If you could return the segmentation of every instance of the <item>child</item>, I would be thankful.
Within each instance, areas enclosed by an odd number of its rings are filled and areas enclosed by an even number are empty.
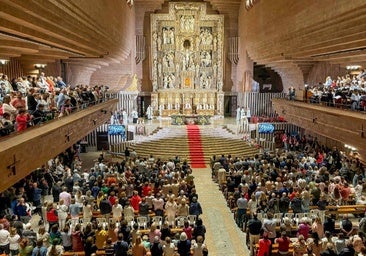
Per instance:
[[[9,239],[10,253],[11,256],[17,256],[19,252],[19,248],[20,236],[17,232],[16,228],[12,227],[11,229],[10,227],[10,235]]]

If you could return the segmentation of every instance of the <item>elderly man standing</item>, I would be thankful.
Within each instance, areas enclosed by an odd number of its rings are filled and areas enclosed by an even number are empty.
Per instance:
[[[240,198],[238,198],[236,203],[237,203],[238,210],[237,213],[237,224],[240,228],[244,228],[245,231],[246,218],[247,216],[248,201],[245,197],[245,195],[246,194],[242,193]]]

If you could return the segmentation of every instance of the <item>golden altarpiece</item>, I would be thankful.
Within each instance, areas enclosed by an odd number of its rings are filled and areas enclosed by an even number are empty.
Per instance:
[[[216,15],[206,14],[206,3],[169,3],[169,14],[151,14],[151,59],[153,91],[151,97],[153,109],[162,116],[167,116],[175,114],[224,115],[224,95],[222,91],[223,83],[223,53],[224,15]]]

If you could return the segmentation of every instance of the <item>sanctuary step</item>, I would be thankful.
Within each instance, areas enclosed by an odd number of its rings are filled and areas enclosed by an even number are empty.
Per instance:
[[[160,158],[163,160],[169,160],[178,155],[183,160],[190,162],[195,159],[195,155],[190,155],[190,151],[187,134],[186,127],[182,126],[183,127],[166,127],[159,130],[153,135],[142,137],[132,145],[130,147],[135,149],[139,156],[148,158],[151,154],[156,158]],[[204,163],[209,166],[211,157],[214,155],[218,156],[231,154],[234,157],[249,157],[259,153],[257,149],[248,145],[245,141],[241,140],[239,136],[231,133],[227,130],[221,127],[200,126],[200,131],[202,148],[204,153],[203,158]],[[191,145],[191,150],[195,149],[196,145]]]

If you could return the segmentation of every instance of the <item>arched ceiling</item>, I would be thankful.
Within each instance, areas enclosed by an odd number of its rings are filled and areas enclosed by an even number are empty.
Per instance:
[[[85,62],[89,63],[93,69],[113,63],[121,63],[127,56],[131,56],[135,42],[131,36],[126,36],[131,29],[135,32],[135,26],[147,26],[141,20],[145,12],[157,12],[170,1],[158,0],[134,0],[134,7],[129,7],[124,0],[65,0],[61,1],[49,0],[0,0],[0,58],[18,57],[24,62],[51,62],[57,59],[64,59],[68,62],[78,64]],[[279,1],[275,0],[259,1],[248,11],[243,8],[244,0],[195,0],[195,2],[207,2],[213,10],[225,15],[225,25],[228,32],[227,36],[239,36],[245,39],[250,56],[255,62],[280,69],[286,72],[287,67],[296,64],[305,74],[315,62],[326,61],[343,65],[357,63],[362,63],[366,65],[366,2],[362,0],[345,1],[323,0],[287,0]],[[245,16],[245,34],[239,34],[238,29],[239,16]],[[129,25],[132,19],[135,25]],[[290,61],[291,65],[283,64]]]
[[[18,57],[25,62],[29,60],[47,62],[51,62],[57,59],[71,59],[75,58],[79,61],[86,58],[91,62],[102,65],[108,62],[119,62],[131,53],[131,42],[125,35],[128,29],[125,25],[127,19],[133,17],[129,15],[130,9],[124,0],[90,0],[86,1],[80,0],[51,1],[29,0],[1,0],[0,5],[0,58]]]

